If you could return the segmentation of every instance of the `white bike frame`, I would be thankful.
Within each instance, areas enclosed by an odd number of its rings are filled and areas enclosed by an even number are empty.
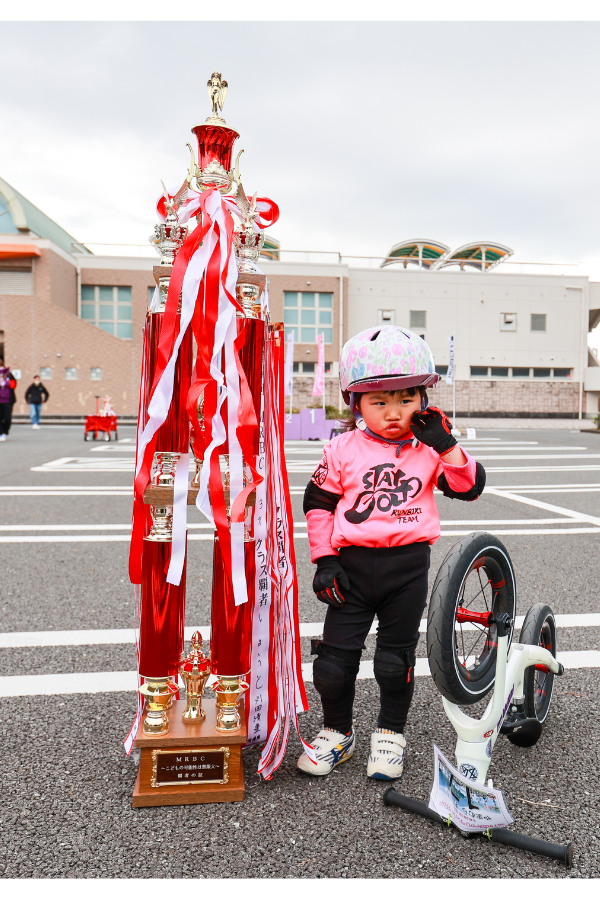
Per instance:
[[[477,720],[467,715],[456,705],[443,698],[444,709],[457,734],[456,753],[457,768],[475,783],[484,786],[491,759],[492,751],[504,720],[512,706],[516,712],[516,702],[524,700],[524,674],[527,667],[536,665],[545,666],[551,673],[558,674],[562,668],[549,651],[540,646],[513,643],[508,653],[509,635],[498,638],[494,692],[481,719]]]

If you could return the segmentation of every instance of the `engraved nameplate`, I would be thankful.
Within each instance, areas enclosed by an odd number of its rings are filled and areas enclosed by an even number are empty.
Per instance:
[[[202,748],[181,750],[168,750],[156,749],[152,751],[152,772],[151,783],[152,787],[206,783],[226,784],[229,780],[228,766],[230,751],[228,747],[206,749]]]

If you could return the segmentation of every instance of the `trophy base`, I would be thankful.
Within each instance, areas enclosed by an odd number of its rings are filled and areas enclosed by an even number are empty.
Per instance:
[[[248,740],[243,705],[240,711],[242,720],[239,730],[225,733],[216,729],[216,700],[203,698],[204,718],[191,723],[182,721],[182,714],[186,707],[186,700],[176,700],[168,711],[169,731],[163,735],[147,735],[140,728],[134,745],[141,750],[140,764],[132,800],[133,807],[180,805],[242,801],[245,795],[242,747]]]

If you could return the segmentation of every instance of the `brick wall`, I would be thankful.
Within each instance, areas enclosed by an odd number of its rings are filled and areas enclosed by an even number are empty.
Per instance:
[[[314,381],[314,376],[310,375],[305,377],[296,375],[293,380],[293,391],[292,404],[294,408],[303,409],[315,405],[321,405],[322,401],[322,396],[317,396],[313,397],[312,392]],[[339,383],[338,378],[325,377],[326,405],[331,405],[339,409],[342,402],[339,387]],[[285,400],[286,408],[289,412],[290,399],[288,395]]]
[[[50,366],[53,371],[53,378],[44,382],[50,394],[49,403],[44,408],[44,413],[60,415],[93,413],[95,408],[94,395],[110,395],[113,399],[113,407],[118,414],[137,414],[137,407],[141,361],[141,342],[125,341],[108,334],[91,324],[39,297],[0,296],[0,330],[4,331],[6,364],[23,372],[16,390],[17,400],[15,414],[29,411],[24,399],[25,391],[42,366]],[[101,367],[103,375],[102,381],[91,381],[90,367]],[[64,373],[67,366],[77,368],[78,380],[67,380]]]
[[[575,382],[538,382],[486,380],[456,381],[456,408],[458,414],[495,415],[509,416],[520,415],[528,415],[533,416],[542,414],[548,417],[570,417],[578,414],[579,404],[579,384]],[[453,388],[443,380],[439,387],[429,392],[429,398],[431,403],[451,413],[453,405]]]

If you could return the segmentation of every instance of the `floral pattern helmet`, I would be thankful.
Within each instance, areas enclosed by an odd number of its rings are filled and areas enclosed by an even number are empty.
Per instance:
[[[379,390],[395,390],[418,386],[429,387],[435,386],[441,377],[436,373],[432,353],[426,342],[416,334],[398,326],[373,327],[361,332],[346,342],[342,350],[339,366],[341,390],[348,404],[350,392],[363,392]]]

